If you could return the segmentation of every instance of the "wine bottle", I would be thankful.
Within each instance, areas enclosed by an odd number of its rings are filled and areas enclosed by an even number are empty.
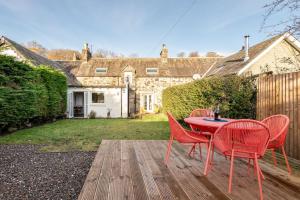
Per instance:
[[[214,118],[215,120],[219,120],[219,118],[220,110],[219,105],[218,105],[215,110],[214,113]]]

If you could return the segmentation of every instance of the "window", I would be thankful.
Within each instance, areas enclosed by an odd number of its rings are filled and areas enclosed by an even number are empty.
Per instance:
[[[146,73],[152,75],[158,74],[158,68],[146,68]]]
[[[154,98],[153,94],[145,94],[143,97],[143,102],[144,100],[143,104],[144,110],[147,112],[153,112],[153,99],[154,101],[153,97]]]
[[[104,103],[104,93],[92,93],[92,103]]]
[[[100,67],[96,68],[96,73],[107,73],[107,68],[105,67]]]

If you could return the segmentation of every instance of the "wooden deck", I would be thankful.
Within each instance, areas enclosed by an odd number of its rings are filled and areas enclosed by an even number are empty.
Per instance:
[[[233,186],[233,190],[231,194],[227,194],[229,166],[230,163],[223,156],[216,154],[213,168],[206,178],[203,173],[204,162],[199,160],[199,154],[196,154],[194,159],[188,157],[186,154],[188,147],[178,144],[174,144],[170,158],[169,166],[167,168],[163,162],[164,155],[168,141],[157,141],[103,140],[100,146],[85,182],[79,197],[80,200],[105,199],[119,200],[128,199],[144,200],[147,199],[198,199],[241,199],[246,200],[259,198],[257,181],[253,173],[253,169],[250,170],[250,175],[248,175],[247,166],[243,161],[237,160],[234,167]],[[260,162],[266,178],[263,182],[263,187],[264,199],[285,200],[300,199],[300,179],[289,175],[284,171]],[[203,157],[205,159],[204,150]]]

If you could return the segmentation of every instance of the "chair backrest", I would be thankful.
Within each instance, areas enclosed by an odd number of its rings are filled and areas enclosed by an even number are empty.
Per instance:
[[[186,133],[184,129],[172,115],[171,113],[167,112],[168,119],[170,128],[170,132],[171,136],[173,136],[174,139],[180,142],[184,141],[185,136],[186,138]]]
[[[276,146],[280,147],[281,146],[284,144],[288,130],[290,121],[288,117],[289,116],[278,114],[280,115],[273,115],[262,120],[262,123],[266,124],[268,127],[270,131],[271,137],[270,135],[270,140],[274,145],[276,142]]]
[[[246,153],[257,153],[258,157],[264,155],[266,149],[270,138],[270,133],[268,127],[264,124],[258,121],[254,120],[242,119],[243,120],[238,120],[227,123],[222,126],[215,132],[214,137],[214,143],[217,148],[223,153],[227,152],[231,152],[233,149],[237,152]]]
[[[190,114],[190,117],[211,117],[213,112],[212,111],[211,109],[197,109],[193,110]]]

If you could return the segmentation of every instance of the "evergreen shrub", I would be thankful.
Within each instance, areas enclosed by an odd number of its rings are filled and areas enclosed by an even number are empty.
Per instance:
[[[238,119],[245,118],[250,118],[255,119],[256,107],[256,91],[255,80],[250,77],[242,77],[234,75],[219,77],[210,77],[206,78],[182,85],[175,86],[167,88],[163,91],[162,102],[164,111],[170,111],[179,121],[190,115],[192,110],[199,108],[209,108],[214,109],[219,103],[222,117],[234,118]]]
[[[32,67],[26,63],[17,61],[12,57],[0,55],[0,132],[10,127],[18,128],[24,126],[25,123],[29,123],[31,120],[36,119],[46,120],[60,116],[65,113],[66,105],[67,86],[66,77],[60,72],[46,66]]]

